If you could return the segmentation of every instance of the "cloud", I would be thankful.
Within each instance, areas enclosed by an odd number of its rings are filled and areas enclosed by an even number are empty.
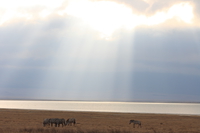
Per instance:
[[[199,26],[200,19],[200,2],[197,0],[193,0],[194,5],[193,3],[194,9],[195,18],[195,22],[199,27],[200,25]]]
[[[137,26],[149,25],[147,26],[155,25],[159,25],[167,21],[169,25],[174,25],[174,21],[175,20],[179,22],[176,26],[182,25],[185,23],[189,23],[193,22],[193,13],[191,8],[192,2],[184,1],[174,1],[176,2],[170,1],[165,2],[159,1],[149,2],[141,0],[139,2],[127,0],[123,1],[92,1],[94,2],[86,1],[75,1],[73,5],[73,1],[64,1],[60,0],[62,1],[57,2],[58,4],[51,3],[45,4],[44,1],[39,4],[38,5],[37,1],[27,6],[26,3],[21,5],[16,3],[16,7],[8,8],[7,9],[3,8],[2,9],[4,13],[0,20],[1,25],[6,26],[7,23],[10,27],[10,23],[20,23],[18,22],[34,23],[32,24],[48,21],[56,16],[68,18],[73,17],[77,18],[81,24],[86,23],[88,28],[92,28],[97,31],[101,33],[100,36],[104,38],[111,38],[112,34],[118,30],[120,30],[124,28],[129,30],[133,30]],[[98,10],[104,7],[104,13],[102,10]],[[139,8],[142,11],[138,11]],[[184,11],[184,15],[180,15],[183,13]],[[125,6],[119,5],[124,4]],[[78,7],[77,5],[82,5]],[[177,8],[179,10],[174,10]],[[173,21],[168,21],[169,20],[173,20]]]
[[[197,100],[196,94],[200,93],[197,89],[199,85],[198,80],[200,73],[199,67],[200,47],[200,31],[197,23],[197,16],[195,15],[195,23],[186,23],[176,16],[167,19],[160,23],[154,25],[142,24],[130,29],[120,28],[115,29],[111,36],[107,37],[102,37],[102,33],[95,29],[88,23],[79,17],[67,14],[66,9],[68,5],[68,1],[62,1],[57,6],[39,5],[14,9],[13,11],[18,11],[18,15],[7,21],[1,21],[0,30],[0,76],[1,84],[0,82],[1,98],[4,94],[9,97],[56,99],[87,100],[102,100],[102,94],[105,99],[136,100],[143,96],[148,98],[143,100],[152,99],[160,99],[164,96],[163,100],[169,100],[169,96],[173,97],[172,99],[177,100],[175,95],[183,88],[183,93],[179,95],[181,100],[189,91],[188,98],[193,94]],[[157,12],[167,13],[174,4],[179,4],[180,0],[174,1],[133,1],[127,0],[121,1],[117,0],[112,2],[122,3],[133,9],[133,14],[142,15],[155,18]],[[194,13],[198,15],[197,1],[190,1],[191,5],[195,4]],[[3,8],[0,8],[4,13],[8,11]],[[11,16],[16,15],[11,12]],[[189,88],[193,88],[190,93]],[[28,13],[23,16],[24,12]],[[179,83],[184,82],[184,84]]]
[[[86,25],[80,23],[76,18],[56,15],[50,17],[44,21],[37,23],[19,21],[18,23],[12,23],[6,26],[0,28],[0,33],[3,37],[0,41],[1,43],[0,48],[1,46],[0,53],[1,67],[7,67],[11,66],[21,68],[35,68],[33,67],[43,68],[47,67],[68,70],[66,69],[82,70],[87,63],[91,62],[91,65],[87,66],[92,70],[95,70],[95,67],[102,69],[101,67],[105,62],[105,66],[109,67],[108,63],[111,65],[110,70],[115,63],[115,60],[118,48],[118,44],[115,43],[117,41],[111,42],[105,40],[101,40],[98,33],[90,28]],[[48,62],[54,62],[52,63],[46,63]],[[46,66],[51,65],[48,67]]]
[[[166,30],[150,28],[148,29],[137,29],[139,30],[135,33],[134,42],[135,46],[134,47],[135,50],[134,55],[135,62],[141,64],[137,67],[139,68],[140,66],[140,69],[144,67],[144,69],[149,70],[153,69],[153,65],[155,67],[154,70],[158,70],[172,72],[174,73],[179,72],[177,73],[198,74],[198,76],[200,72],[198,68],[199,68],[199,56],[200,58],[199,49],[199,43],[200,41],[197,36],[199,36],[200,32],[199,29],[192,29],[194,28],[188,29],[178,29],[180,28],[174,29],[170,29]],[[140,65],[143,64],[143,67]]]
[[[142,0],[137,1],[139,0],[109,0],[115,2],[116,2],[120,4],[123,4],[133,9],[135,11],[133,12],[140,13],[144,13],[148,8],[150,6],[149,3],[146,2]]]
[[[172,27],[169,31],[165,26],[167,22],[162,24],[159,26],[156,25],[151,28],[148,26],[141,26],[135,29],[135,31],[116,31],[113,35],[113,40],[108,41],[106,40],[102,40],[99,36],[100,34],[85,23],[82,20],[72,16],[66,15],[61,16],[58,14],[54,14],[44,19],[38,19],[37,22],[20,20],[16,23],[11,23],[1,27],[0,34],[5,37],[0,39],[1,45],[1,56],[0,60],[2,60],[1,66],[8,66],[12,65],[18,66],[22,62],[28,62],[23,64],[27,65],[27,67],[37,66],[42,67],[42,65],[47,66],[48,62],[57,62],[52,64],[52,68],[60,68],[69,69],[73,68],[77,70],[80,70],[86,66],[95,71],[98,68],[112,70],[116,64],[116,62],[124,62],[122,63],[117,63],[122,66],[122,68],[131,70],[131,63],[128,63],[131,58],[132,51],[127,52],[127,47],[132,48],[131,43],[132,43],[131,38],[134,37],[134,44],[137,49],[134,54],[136,61],[159,62],[165,62],[172,63],[179,62],[179,64],[195,63],[199,61],[198,58],[199,57],[198,52],[189,45],[192,37],[195,46],[199,41],[198,36],[200,31],[196,30],[192,30],[192,28],[186,29],[182,26],[183,30]],[[178,51],[174,50],[174,46],[183,50],[184,51]],[[151,45],[145,45],[147,39]],[[35,62],[35,65],[28,63],[32,61]],[[149,49],[146,52],[144,48]],[[7,65],[3,64],[7,61]],[[90,65],[85,65],[90,62]],[[180,23],[177,23],[176,27]],[[144,40],[141,38],[147,38]],[[140,50],[140,53],[136,52]],[[143,55],[149,55],[146,57]]]

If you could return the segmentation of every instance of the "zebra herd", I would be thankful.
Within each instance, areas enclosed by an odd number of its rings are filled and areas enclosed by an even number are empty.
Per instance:
[[[75,118],[70,118],[66,120],[63,118],[59,119],[61,118],[46,118],[48,119],[44,119],[43,124],[44,127],[47,126],[47,125],[52,127],[54,125],[56,127],[60,127],[61,124],[63,126],[61,127],[68,125],[73,125],[74,124],[75,126],[76,122]]]
[[[58,119],[60,118],[46,118],[48,119],[44,119],[43,124],[44,127],[48,125],[48,126],[53,127],[51,126],[55,125],[55,127],[60,127],[61,124],[63,126],[61,127],[68,125],[75,125],[76,123],[76,122],[75,118],[70,118],[66,120],[64,118]],[[130,119],[129,124],[133,123],[133,127],[135,128],[135,125],[138,125],[138,127],[141,127],[141,122],[136,120],[131,120]]]

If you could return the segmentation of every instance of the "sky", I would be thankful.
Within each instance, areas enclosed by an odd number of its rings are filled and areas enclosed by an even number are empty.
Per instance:
[[[21,99],[44,100],[79,100],[100,101],[167,102],[200,102],[200,0],[91,0],[58,0],[54,1],[42,0],[0,0],[0,99]]]

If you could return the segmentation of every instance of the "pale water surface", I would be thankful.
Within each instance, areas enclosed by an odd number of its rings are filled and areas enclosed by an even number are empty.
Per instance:
[[[0,100],[0,108],[15,109],[24,109],[45,110],[50,110],[71,111],[85,111],[106,112],[113,112],[134,113],[147,113],[166,114],[177,114],[196,115],[200,115],[200,104],[198,103],[155,103],[135,102],[95,102],[75,101],[41,101],[11,100]]]

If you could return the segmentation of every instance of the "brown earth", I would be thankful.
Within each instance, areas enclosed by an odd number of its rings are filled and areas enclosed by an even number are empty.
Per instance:
[[[0,133],[200,133],[200,116],[195,116],[177,115],[155,114],[148,114],[126,113],[117,113],[81,112],[57,111],[51,111],[29,110],[5,109],[0,109]],[[46,118],[75,118],[77,122],[76,126],[54,127],[43,127],[43,120]],[[141,128],[137,127],[137,124],[134,129],[132,124],[129,125],[129,119],[139,120],[142,124]]]

